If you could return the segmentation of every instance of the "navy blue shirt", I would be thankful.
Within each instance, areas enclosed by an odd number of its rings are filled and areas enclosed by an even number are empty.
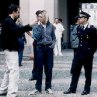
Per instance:
[[[77,33],[79,40],[79,48],[81,48],[86,51],[90,51],[95,52],[97,45],[97,31],[95,27],[91,25],[89,26],[87,26],[84,30],[80,25],[77,30],[78,30]]]

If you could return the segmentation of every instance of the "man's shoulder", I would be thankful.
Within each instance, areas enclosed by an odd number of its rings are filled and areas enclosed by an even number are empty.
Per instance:
[[[97,28],[93,25],[89,25],[88,28],[89,29],[96,32],[97,30]]]
[[[90,28],[95,28],[95,29],[97,28],[93,25],[90,25]]]
[[[76,30],[81,28],[80,25],[76,24],[70,26],[70,31],[72,31],[76,29]]]
[[[32,29],[36,29],[39,28],[40,25],[38,24],[34,24],[32,27]]]
[[[14,19],[13,21],[9,16],[5,18],[3,22],[3,24],[8,24],[9,25],[14,23]]]

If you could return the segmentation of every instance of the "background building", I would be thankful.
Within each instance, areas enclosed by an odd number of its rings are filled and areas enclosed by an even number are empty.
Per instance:
[[[94,27],[97,27],[97,3],[82,3],[82,10],[90,14],[91,16],[89,20],[89,23],[96,26]]]
[[[12,3],[19,5],[21,9],[20,16],[22,20],[23,24],[27,24],[30,23],[31,25],[33,19],[34,21],[35,17],[36,19],[35,12],[40,9],[41,10],[45,9],[46,10],[49,12],[50,20],[53,24],[54,18],[62,18],[63,20],[64,28],[65,28],[63,40],[63,45],[64,43],[63,47],[65,48],[69,48],[70,46],[70,37],[69,28],[72,23],[73,18],[80,12],[78,11],[86,8],[84,6],[83,8],[84,4],[82,7],[82,4],[91,3],[96,3],[97,1],[97,0],[0,0],[0,22],[2,22],[2,21],[7,15],[7,9],[8,5],[10,5]],[[31,38],[30,40],[29,36],[26,35],[28,40],[28,44],[32,43],[31,42]]]

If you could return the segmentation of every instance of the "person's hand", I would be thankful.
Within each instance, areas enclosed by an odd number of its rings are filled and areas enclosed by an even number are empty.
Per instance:
[[[32,20],[32,23],[30,25],[32,26],[38,23],[38,21],[36,20]]]
[[[34,55],[32,53],[29,57],[30,60],[34,60]]]
[[[53,44],[48,47],[51,48],[53,49],[55,45],[53,42]]]

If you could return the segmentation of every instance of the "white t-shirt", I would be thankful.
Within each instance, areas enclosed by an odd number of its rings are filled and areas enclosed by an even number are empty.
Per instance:
[[[56,37],[62,37],[62,34],[65,29],[64,28],[62,24],[60,23],[56,24],[54,24],[55,28],[55,33]]]

